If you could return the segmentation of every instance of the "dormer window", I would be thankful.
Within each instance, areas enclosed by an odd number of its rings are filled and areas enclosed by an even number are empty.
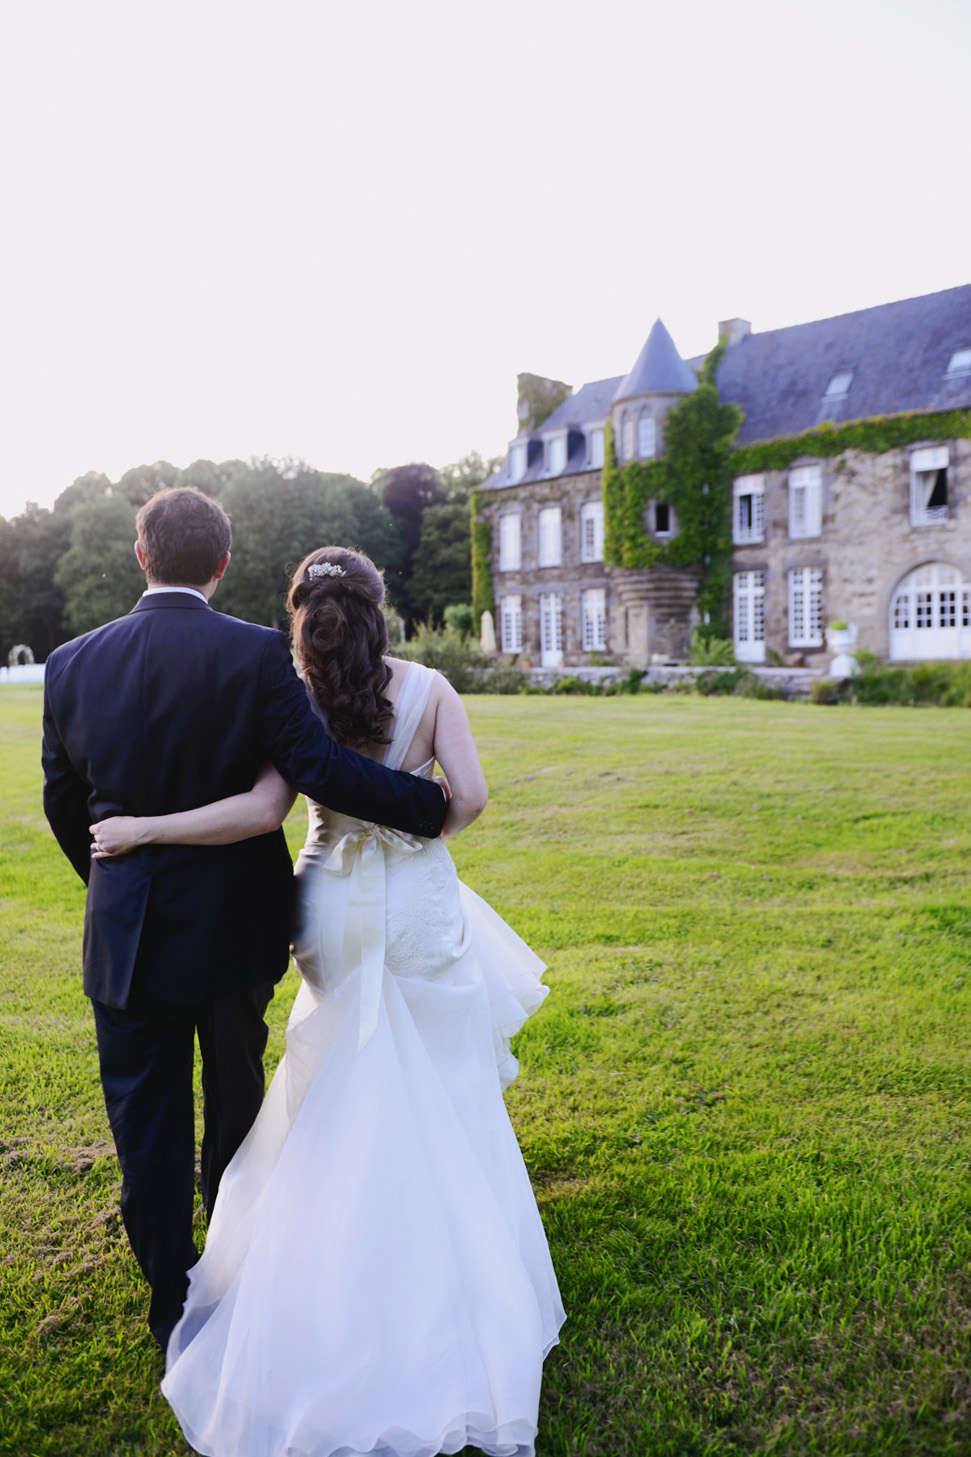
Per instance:
[[[971,348],[964,348],[956,351],[951,357],[946,373],[948,377],[961,376],[971,373]]]
[[[509,450],[509,479],[512,484],[521,480],[526,471],[526,447],[524,443],[513,445]]]
[[[589,464],[592,469],[602,468],[604,463],[604,431],[602,427],[592,428],[589,434]]]
[[[842,371],[833,375],[827,386],[824,397],[828,401],[845,399],[848,394],[853,378],[853,371]]]
[[[638,453],[641,458],[653,458],[656,453],[656,444],[657,436],[655,419],[645,411],[641,414],[638,424]]]
[[[548,453],[547,457],[548,463],[547,470],[550,475],[560,474],[565,467],[567,459],[567,439],[566,434],[551,437],[547,447]]]

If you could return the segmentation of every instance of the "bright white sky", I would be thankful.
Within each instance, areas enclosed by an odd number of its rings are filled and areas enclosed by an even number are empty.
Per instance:
[[[0,515],[15,515],[29,498],[46,505],[79,474],[98,469],[112,478],[143,462],[289,455],[367,479],[376,468],[420,459],[441,466],[473,450],[498,454],[515,432],[515,374],[522,369],[580,383],[628,370],[659,313],[686,357],[710,348],[718,320],[741,314],[759,331],[971,282],[971,192],[968,165],[971,0],[598,0],[259,0],[6,0],[0,21],[2,235]]]

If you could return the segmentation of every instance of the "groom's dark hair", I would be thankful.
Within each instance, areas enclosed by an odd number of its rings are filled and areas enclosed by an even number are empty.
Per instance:
[[[155,583],[203,585],[213,579],[220,557],[230,549],[232,537],[229,517],[219,502],[193,487],[176,487],[159,490],[139,511],[136,520],[138,539],[141,544],[147,577]]]

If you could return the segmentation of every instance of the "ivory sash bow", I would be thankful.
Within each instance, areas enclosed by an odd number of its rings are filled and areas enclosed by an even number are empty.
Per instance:
[[[335,843],[323,863],[323,869],[329,873],[350,877],[346,907],[345,929],[342,952],[342,974],[346,978],[356,967],[360,967],[360,1024],[358,1049],[363,1048],[377,1029],[386,951],[386,874],[385,851],[389,847],[410,854],[422,849],[422,840],[415,836],[377,824],[362,824],[359,828],[348,832]]]

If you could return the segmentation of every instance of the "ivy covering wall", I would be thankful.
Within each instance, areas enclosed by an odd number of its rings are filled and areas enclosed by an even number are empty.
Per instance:
[[[832,425],[822,426],[802,434],[755,444],[735,450],[731,456],[731,476],[787,469],[803,454],[828,460],[850,449],[880,454],[922,441],[939,441],[971,437],[971,409],[928,414],[913,414],[874,418],[839,426]]]
[[[697,389],[669,412],[664,425],[665,453],[654,460],[618,463],[610,423],[606,428],[603,482],[605,561],[626,569],[642,569],[657,565],[697,568],[701,572],[697,600],[706,634],[724,635],[732,550],[729,482],[734,472],[731,445],[743,418],[738,406],[720,402],[714,376],[726,345],[722,340],[704,362]],[[654,537],[646,522],[653,502],[665,502],[674,510],[676,533],[671,539]]]
[[[474,630],[479,633],[482,615],[486,610],[494,614],[494,592],[491,573],[491,551],[492,529],[489,519],[481,514],[478,493],[472,491],[470,495],[472,577],[472,599]]]
[[[737,405],[720,402],[714,377],[727,343],[721,339],[701,369],[698,389],[670,411],[664,424],[665,446],[663,457],[618,464],[611,423],[606,424],[603,481],[605,561],[626,569],[643,569],[658,565],[699,568],[701,576],[697,600],[704,624],[702,635],[728,635],[727,606],[732,577],[731,480],[739,475],[787,469],[803,455],[829,460],[850,449],[879,454],[923,441],[971,438],[971,410],[892,416],[839,425],[824,425],[799,435],[732,449],[732,443],[744,417]],[[671,540],[651,535],[650,513],[653,502],[667,502],[676,514],[676,534]]]

